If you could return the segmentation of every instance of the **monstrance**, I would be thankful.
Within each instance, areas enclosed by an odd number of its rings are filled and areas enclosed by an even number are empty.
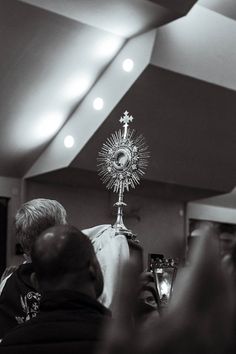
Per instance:
[[[103,145],[99,153],[98,162],[98,166],[99,174],[103,182],[109,190],[119,194],[118,201],[113,205],[117,207],[117,216],[115,224],[112,226],[116,229],[116,234],[123,234],[129,239],[135,240],[136,236],[133,232],[125,227],[123,220],[123,208],[127,205],[124,201],[124,192],[129,191],[130,187],[135,188],[140,182],[140,178],[144,175],[144,171],[148,164],[149,152],[144,137],[141,135],[136,136],[136,131],[129,128],[129,123],[133,121],[133,117],[126,110],[120,119],[120,123],[123,123],[123,129],[118,130],[109,137]]]

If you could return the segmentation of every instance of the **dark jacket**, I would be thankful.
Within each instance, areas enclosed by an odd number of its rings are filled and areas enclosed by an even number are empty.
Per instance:
[[[5,348],[15,346],[39,345],[47,353],[47,348],[53,349],[51,345],[55,344],[55,348],[60,348],[60,342],[64,350],[68,349],[71,352],[76,349],[79,354],[80,352],[88,354],[93,353],[101,341],[102,337],[102,331],[105,321],[109,320],[110,315],[110,311],[97,301],[83,294],[77,292],[64,290],[64,291],[47,292],[41,299],[40,312],[36,317],[16,327],[5,336],[0,347],[0,351]]]
[[[32,264],[29,263],[20,265],[16,271],[8,278],[0,296],[0,339],[10,330],[19,324],[24,322],[36,316],[39,309],[40,294],[36,291],[31,283],[30,277],[33,271]]]

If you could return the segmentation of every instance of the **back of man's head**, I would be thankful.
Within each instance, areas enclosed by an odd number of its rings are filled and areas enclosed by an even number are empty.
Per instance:
[[[74,290],[88,293],[96,297],[100,296],[103,289],[103,279],[100,267],[97,260],[91,241],[80,231],[76,227],[69,225],[60,225],[48,229],[39,236],[32,247],[32,260],[41,291],[60,290]]]
[[[66,224],[67,215],[65,209],[60,203],[55,200],[45,199],[40,198],[38,199],[34,199],[23,204],[16,214],[15,219],[15,224],[16,236],[17,240],[21,245],[25,254],[30,256],[32,246],[37,237],[46,229],[55,225]]]

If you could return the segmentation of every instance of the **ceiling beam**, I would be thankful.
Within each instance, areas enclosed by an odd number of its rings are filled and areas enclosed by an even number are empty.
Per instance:
[[[148,0],[150,1],[161,6],[163,6],[167,8],[177,12],[182,15],[182,16],[187,14],[190,9],[194,6],[194,4],[198,2],[198,0]]]
[[[162,68],[224,87],[229,89],[236,90],[236,73],[235,69],[236,57],[236,22],[220,14],[201,6],[196,5],[189,13],[189,15],[158,29],[153,52],[151,60],[151,64]]]
[[[98,0],[94,1],[82,0],[27,0],[19,0],[25,3],[29,4],[71,19],[115,34],[126,38],[130,38],[144,32],[165,24],[187,14],[190,9],[197,0],[158,0],[154,1],[142,0]]]

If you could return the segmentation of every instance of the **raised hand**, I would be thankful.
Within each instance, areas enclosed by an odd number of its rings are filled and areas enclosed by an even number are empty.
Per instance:
[[[202,230],[202,236],[193,253],[191,265],[180,271],[176,280],[172,301],[167,312],[162,317],[150,322],[150,324],[143,327],[141,323],[134,323],[133,319],[139,288],[139,276],[134,260],[124,266],[121,286],[118,298],[116,313],[120,315],[114,320],[114,324],[105,331],[105,345],[102,350],[102,354],[200,354],[226,354],[233,334],[232,330],[234,321],[234,300],[232,292],[231,282],[226,273],[222,269],[219,258],[219,251],[214,228],[204,226]]]

